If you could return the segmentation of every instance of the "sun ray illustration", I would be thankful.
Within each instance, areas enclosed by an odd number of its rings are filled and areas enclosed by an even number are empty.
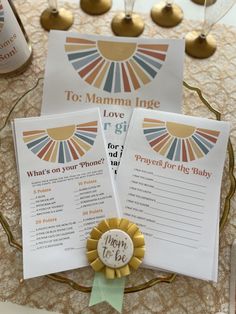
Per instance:
[[[174,122],[167,121],[163,121],[155,119],[144,118],[143,125],[143,132],[146,139],[153,150],[170,160],[176,161],[187,162],[202,158],[209,153],[216,143],[220,133],[219,131],[206,129]]]
[[[4,13],[3,6],[1,2],[1,0],[0,1],[0,33],[2,29],[4,24]]]
[[[138,44],[134,42],[119,42],[100,40],[89,40],[77,37],[66,37],[65,51],[69,61],[72,65],[74,69],[85,82],[95,87],[110,93],[131,92],[139,89],[143,86],[151,82],[157,75],[165,61],[168,48],[168,44]]]
[[[76,125],[71,125],[60,127],[54,128],[50,128],[43,130],[39,130],[27,131],[23,132],[23,139],[26,144],[27,148],[33,152],[37,157],[43,160],[50,162],[66,163],[75,160],[77,160],[90,150],[94,143],[97,135],[97,121],[92,121],[90,122],[84,123]]]

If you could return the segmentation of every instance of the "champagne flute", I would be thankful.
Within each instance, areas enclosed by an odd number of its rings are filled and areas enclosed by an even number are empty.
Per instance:
[[[137,14],[134,14],[133,11],[135,0],[124,0],[125,12],[120,13],[114,16],[112,20],[111,26],[113,31],[115,35],[119,36],[136,37],[142,34],[142,33],[144,29],[144,22],[142,18]]]
[[[111,10],[110,9],[112,5],[112,1],[110,0],[81,0],[80,2],[80,6],[82,10],[88,14],[94,15],[98,15],[103,14],[109,10]]]
[[[183,12],[181,8],[176,4],[175,4],[173,0],[165,0],[153,6],[152,10],[151,11],[151,17],[154,22],[158,25],[164,27],[173,27],[177,25],[182,21],[183,17]]]
[[[186,43],[185,47],[186,53],[191,56],[197,58],[204,59],[202,58],[207,58],[213,55],[216,50],[217,46],[216,40],[210,33],[214,25],[232,8],[236,1],[236,0],[205,0],[204,7],[204,19],[202,24],[202,28],[200,32],[196,31],[192,31],[188,33],[185,38]]]
[[[73,15],[70,11],[63,8],[58,9],[57,2],[57,0],[48,0],[48,8],[43,11],[40,17],[40,22],[43,28],[48,31],[52,29],[62,30],[66,30],[70,28],[72,26],[74,19]]]

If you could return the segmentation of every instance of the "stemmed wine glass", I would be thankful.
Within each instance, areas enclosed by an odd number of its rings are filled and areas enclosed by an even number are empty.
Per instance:
[[[201,31],[192,31],[188,33],[185,38],[186,43],[185,48],[186,46],[186,53],[191,56],[197,58],[201,58],[201,59],[210,57],[216,51],[217,45],[215,38],[210,34],[213,26],[232,8],[236,1],[236,0],[205,0],[204,7],[204,22],[203,20]]]
[[[74,20],[73,14],[70,11],[63,8],[58,9],[57,2],[57,0],[48,0],[48,8],[43,11],[40,17],[40,22],[43,28],[49,31],[49,30],[54,29],[61,30],[65,30],[69,29],[72,25]]]
[[[135,37],[140,36],[144,29],[144,22],[142,18],[137,14],[134,14],[133,11],[135,0],[124,0],[125,10],[125,12],[120,13],[114,16],[112,20],[111,26],[114,33],[116,35],[120,36]]]
[[[98,15],[102,14],[106,12],[111,8],[112,4],[112,0],[81,0],[80,2],[80,6],[82,10],[88,14],[94,15]]]
[[[173,27],[177,25],[182,21],[183,17],[183,12],[181,8],[176,4],[175,4],[173,0],[165,0],[153,6],[153,7],[151,11],[151,17],[154,22],[159,25],[163,27]]]

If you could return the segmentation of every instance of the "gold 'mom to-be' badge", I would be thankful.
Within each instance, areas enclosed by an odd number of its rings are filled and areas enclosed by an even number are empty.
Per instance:
[[[137,225],[124,218],[121,219],[117,218],[104,219],[94,228],[93,228],[87,241],[87,257],[90,264],[94,271],[105,271],[105,276],[109,279],[119,278],[130,274],[132,268],[136,270],[142,262],[145,252],[145,246],[144,237]]]

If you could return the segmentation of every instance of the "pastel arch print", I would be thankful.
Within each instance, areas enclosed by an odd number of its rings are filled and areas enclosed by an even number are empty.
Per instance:
[[[65,51],[69,61],[72,65],[74,69],[83,80],[90,85],[102,90],[110,93],[131,92],[139,89],[143,86],[151,82],[157,75],[165,61],[168,48],[167,44],[144,44],[132,42],[120,42],[101,40],[90,40],[77,37],[66,37]]]
[[[90,150],[94,143],[97,135],[97,121],[91,121],[91,122],[74,125],[69,125],[61,127],[29,131],[23,132],[23,139],[28,149],[39,158],[45,161],[56,163],[67,163],[74,160],[77,160],[83,156],[86,152]]]
[[[154,151],[170,160],[175,161],[188,162],[196,160],[202,158],[209,153],[216,143],[220,132],[215,130],[206,129],[202,128],[198,128],[194,126],[182,124],[174,122],[167,121],[163,121],[155,119],[144,118],[143,123],[143,132],[149,144]]]
[[[0,33],[2,29],[4,24],[4,13],[3,6],[1,0],[0,1]]]

